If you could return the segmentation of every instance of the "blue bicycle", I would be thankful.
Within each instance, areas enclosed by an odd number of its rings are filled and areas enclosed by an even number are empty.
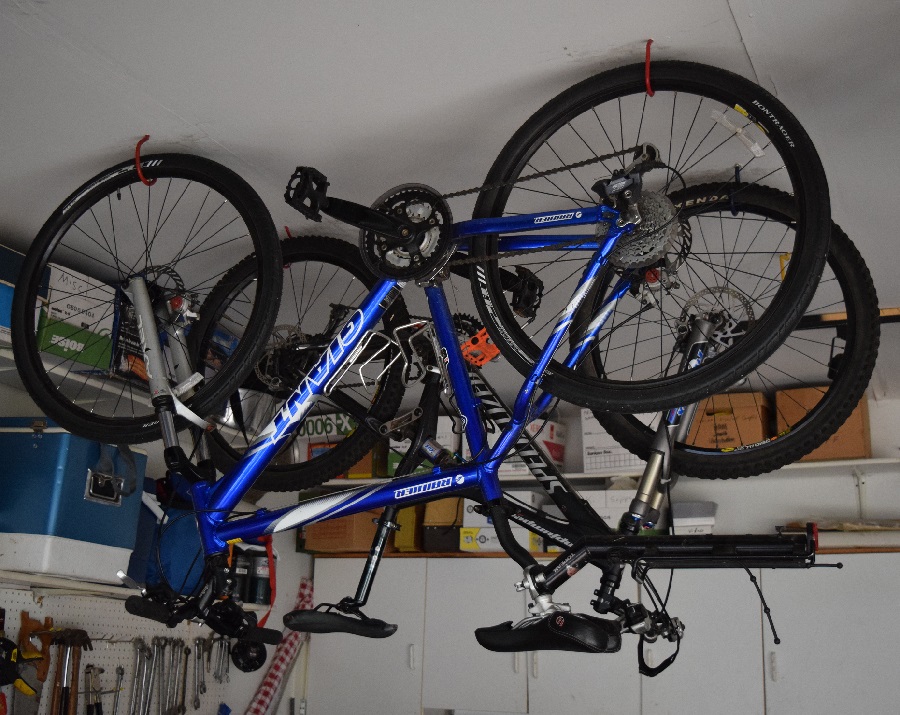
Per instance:
[[[113,167],[84,184],[49,218],[25,259],[13,306],[13,351],[28,390],[48,415],[73,432],[112,441],[138,441],[163,436],[167,466],[189,482],[207,570],[196,594],[154,593],[128,599],[130,612],[169,623],[195,618],[248,643],[277,641],[280,632],[260,629],[232,598],[227,544],[383,506],[385,510],[360,591],[331,610],[289,614],[285,623],[300,630],[343,630],[371,636],[390,635],[391,627],[360,612],[397,508],[451,495],[473,496],[492,516],[504,550],[524,568],[522,587],[533,595],[534,615],[523,623],[480,630],[479,642],[495,650],[558,648],[602,653],[619,649],[622,631],[680,639],[678,620],[614,597],[626,564],[641,578],[655,566],[810,566],[814,551],[812,537],[636,537],[658,514],[672,442],[689,422],[689,405],[736,382],[773,352],[802,316],[824,266],[830,231],[828,191],[822,166],[805,131],[775,97],[737,75],[691,63],[658,62],[646,82],[644,64],[625,67],[593,76],[548,102],[507,143],[481,187],[445,195],[418,183],[389,190],[370,207],[330,196],[326,176],[307,166],[291,176],[284,198],[314,222],[324,214],[360,229],[359,253],[375,281],[352,311],[334,310],[321,333],[287,330],[277,349],[266,351],[297,384],[274,383],[260,359],[276,323],[290,327],[303,306],[282,300],[282,257],[270,217],[254,191],[232,172],[206,159],[163,153]],[[601,523],[560,475],[546,482],[566,506],[565,553],[541,566],[511,536],[497,468],[523,438],[523,429],[557,398],[597,410],[630,413],[669,409],[637,498],[617,529]],[[419,381],[431,392],[448,390],[461,414],[472,459],[465,463],[419,443],[415,448],[438,465],[432,470],[309,500],[285,509],[236,516],[232,511],[311,413],[325,404],[354,417],[353,434],[321,459],[359,449],[394,430],[401,386]],[[472,388],[444,285],[448,275],[470,270],[474,304],[493,342],[525,379],[497,442],[487,446],[482,401]],[[792,196],[792,230],[779,235],[748,232],[720,245],[694,233],[686,219],[690,188],[702,184],[706,195],[739,207],[743,193],[762,187]],[[235,466],[217,482],[202,450],[196,467],[178,443],[180,427],[209,428],[208,416],[228,413],[237,432],[247,425],[238,388],[255,379],[286,398],[283,406],[247,444]],[[612,620],[572,613],[552,601],[554,589],[589,562],[603,574],[594,609]],[[399,298],[403,286],[422,285],[432,320],[408,320]],[[477,195],[473,219],[454,223],[449,201],[464,194]]]

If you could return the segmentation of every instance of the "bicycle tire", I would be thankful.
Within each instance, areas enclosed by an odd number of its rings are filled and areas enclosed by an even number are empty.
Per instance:
[[[812,331],[801,324],[769,359],[750,374],[741,389],[782,389],[792,387],[816,387],[824,392],[818,402],[795,424],[785,415],[778,415],[786,426],[773,437],[747,444],[717,448],[702,448],[690,443],[675,443],[671,468],[677,473],[700,478],[741,478],[772,471],[807,455],[830,438],[846,420],[864,395],[876,362],[880,336],[878,298],[869,270],[853,242],[839,226],[833,222],[826,272],[812,301],[813,315],[841,312],[834,283],[840,291],[846,315],[846,326],[838,328],[824,326],[821,331]],[[654,431],[646,421],[632,415],[595,412],[598,421],[617,442],[644,460],[649,456]],[[793,204],[789,196],[775,192],[756,190],[742,195],[739,209],[787,223],[792,221]],[[697,213],[730,211],[720,203],[708,202]],[[834,340],[843,333],[843,349],[834,360]],[[691,191],[696,198],[704,195],[703,186]],[[829,383],[828,376],[833,369],[834,373]]]
[[[661,336],[659,350],[634,337],[634,346],[662,360],[658,372],[651,372],[650,361],[632,362],[648,373],[634,378],[587,377],[553,359],[541,385],[557,397],[584,407],[630,413],[652,411],[692,402],[724,389],[771,354],[799,320],[811,298],[825,262],[830,217],[826,177],[812,142],[795,118],[769,93],[736,74],[694,63],[661,61],[650,66],[654,98],[646,96],[644,64],[622,67],[588,78],[548,102],[515,133],[492,166],[485,183],[511,182],[531,172],[571,165],[574,160],[602,155],[611,148],[620,149],[658,137],[666,173],[655,180],[663,198],[674,180],[676,188],[692,184],[734,181],[736,156],[745,183],[761,183],[788,190],[797,197],[799,226],[792,251],[795,258],[781,286],[746,338],[689,373],[676,374],[677,360],[664,363],[675,336]],[[494,342],[520,374],[529,374],[560,310],[567,304],[581,270],[565,275],[564,258],[578,269],[579,263],[558,252],[538,270],[549,270],[542,309],[549,293],[571,280],[571,290],[560,290],[564,302],[546,306],[545,323],[520,324],[501,283],[496,235],[474,239],[471,253],[482,261],[472,269],[471,279],[477,309]],[[474,210],[474,218],[554,210],[598,202],[585,188],[611,171],[603,164],[569,171],[515,187],[509,185],[481,192]],[[745,114],[748,106],[757,114],[741,120],[743,137],[752,134],[765,145],[758,164],[738,133],[727,128]],[[626,340],[628,331],[603,332],[610,353],[613,340]],[[669,138],[677,128],[687,130],[680,150]],[[710,137],[714,148],[695,159],[699,146]],[[711,153],[724,151],[721,165],[709,167]],[[615,122],[618,106],[620,131],[610,133],[603,122]],[[629,124],[627,140],[624,115],[632,110],[638,118]],[[649,330],[637,317],[628,329]],[[644,176],[644,192],[651,188],[652,171]],[[695,122],[704,122],[696,147]],[[703,255],[695,251],[686,255],[699,263]],[[657,321],[661,327],[669,317],[661,310]],[[521,265],[534,268],[534,253]],[[714,274],[719,268],[709,259],[709,272]],[[643,275],[634,286],[642,289]],[[650,234],[654,242],[661,232]]]
[[[319,325],[327,311],[323,303],[338,296],[342,305],[357,305],[377,281],[362,261],[358,248],[346,242],[326,236],[296,236],[282,241],[283,261],[286,273],[281,311],[276,322],[281,329],[294,325],[296,335],[311,336],[310,327]],[[360,419],[355,427],[331,448],[307,461],[294,461],[309,454],[296,455],[294,442],[290,441],[256,480],[254,488],[263,491],[295,491],[310,488],[343,474],[362,459],[382,437],[371,429],[359,426]],[[263,428],[295,385],[267,388],[252,376],[244,383],[242,396],[245,418],[260,415],[262,422],[231,430],[229,439],[220,428],[210,434],[210,453],[217,468],[226,473],[237,462],[243,450],[255,439],[258,429]],[[379,424],[393,418],[403,397],[402,367],[398,361],[378,381],[365,417]],[[246,262],[234,267],[210,295],[204,313],[208,315],[227,313],[234,300],[235,290],[253,280],[253,264]],[[398,297],[385,315],[382,324],[388,332],[410,321],[403,299]],[[341,386],[359,402],[363,393],[348,386],[346,378],[335,389]],[[327,344],[325,337],[315,330],[315,336],[307,339],[312,342]],[[234,421],[233,411],[219,420],[223,425]],[[293,434],[296,441],[303,438],[302,428]],[[265,352],[259,361],[268,359]],[[322,415],[333,414],[323,410]],[[252,429],[244,436],[248,426]]]
[[[281,260],[277,236],[268,209],[250,185],[233,171],[206,158],[181,154],[159,154],[142,157],[142,172],[151,185],[142,183],[132,159],[99,173],[71,194],[45,223],[25,257],[13,299],[12,346],[19,371],[28,393],[46,414],[73,434],[120,443],[140,442],[160,438],[159,422],[151,403],[134,323],[119,287],[131,276],[144,273],[156,308],[173,296],[181,296],[187,306],[197,306],[239,256],[252,255],[258,271],[253,304],[242,332],[231,335],[229,349],[210,358],[188,334],[184,342],[191,365],[204,379],[181,399],[201,417],[216,409],[243,379],[270,332],[281,291]],[[45,298],[49,271],[56,271],[58,297]],[[85,289],[76,298],[61,286],[77,283]],[[171,353],[164,350],[171,383],[175,382]],[[132,331],[132,346],[127,348],[127,331]],[[167,322],[160,316],[159,328]]]

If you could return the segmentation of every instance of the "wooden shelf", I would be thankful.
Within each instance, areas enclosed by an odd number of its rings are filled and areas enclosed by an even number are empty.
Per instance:
[[[807,462],[796,462],[763,476],[789,476],[793,473],[817,471],[831,475],[860,473],[864,474],[895,473],[900,477],[900,458],[875,458],[860,460],[842,460]],[[591,473],[567,473],[563,475],[577,488],[590,489],[605,489],[609,479],[624,477],[640,477],[643,470],[636,468],[620,470],[615,469]],[[385,484],[391,480],[385,478],[377,479],[338,479],[327,481],[316,489],[332,491]],[[504,488],[516,489],[539,488],[538,482],[533,476],[501,476],[500,481]]]

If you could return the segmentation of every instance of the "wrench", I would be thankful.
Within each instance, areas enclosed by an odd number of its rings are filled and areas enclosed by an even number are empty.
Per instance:
[[[183,650],[183,659],[181,665],[181,679],[179,691],[178,704],[177,709],[173,709],[173,713],[177,715],[185,715],[186,711],[185,701],[186,697],[187,677],[188,663],[191,652],[190,648],[186,647]]]
[[[120,665],[115,668],[116,675],[115,690],[112,711],[112,715],[117,715],[120,693],[122,689],[122,685],[124,676],[124,667]]]
[[[142,704],[142,711],[141,715],[149,715],[151,706],[154,681],[157,676],[157,670],[160,665],[159,660],[159,639],[157,638],[156,648],[152,650],[148,648],[145,652],[149,661],[148,668],[148,676],[144,696],[146,699]]]
[[[179,667],[181,664],[181,650],[184,645],[184,641],[179,638],[172,641],[169,653],[169,675],[166,684],[166,707],[165,711],[167,715],[175,709],[175,700],[178,694],[178,681],[181,676],[181,671]]]
[[[138,638],[133,641],[134,651],[134,664],[132,672],[132,686],[129,704],[128,715],[132,715],[136,712],[137,700],[137,696],[139,689],[139,679],[138,677],[139,667],[143,664],[142,653],[145,646],[143,639]]]
[[[169,639],[164,637],[157,637],[153,639],[156,643],[157,655],[159,662],[159,675],[157,685],[157,715],[164,715],[165,697],[167,682],[166,659],[166,650],[169,643]]]
[[[192,702],[193,710],[199,710],[200,706],[200,694],[201,674],[203,670],[203,644],[204,642],[202,638],[196,638],[194,642],[194,696]]]

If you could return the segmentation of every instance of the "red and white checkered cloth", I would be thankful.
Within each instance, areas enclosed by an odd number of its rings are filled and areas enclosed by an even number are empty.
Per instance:
[[[268,715],[277,708],[284,685],[284,679],[291,669],[303,643],[309,639],[309,634],[284,629],[281,643],[277,646],[273,660],[263,680],[247,708],[244,715]],[[300,582],[294,610],[308,610],[313,608],[313,585],[309,579],[303,578]]]

